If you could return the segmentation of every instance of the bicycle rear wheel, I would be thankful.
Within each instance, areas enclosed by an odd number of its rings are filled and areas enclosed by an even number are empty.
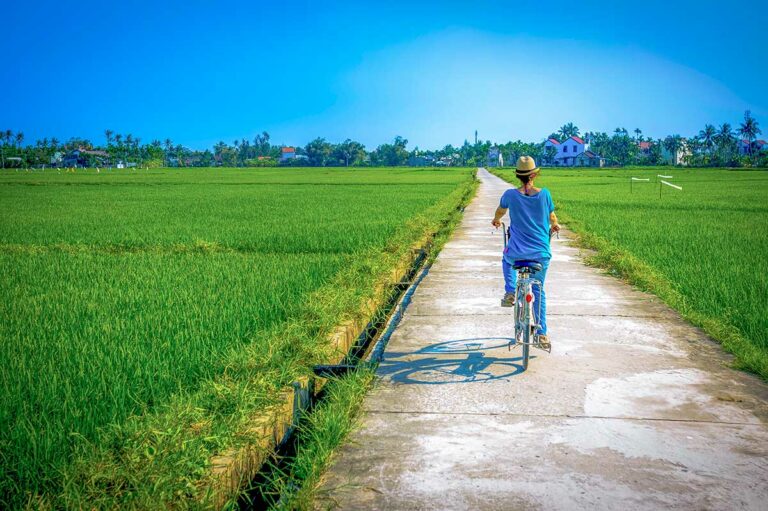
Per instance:
[[[530,308],[525,300],[526,291],[523,286],[519,286],[516,301],[515,334],[516,341],[522,345],[522,360],[521,358],[522,371],[526,371],[528,367],[531,343],[533,339],[531,321],[532,321]]]
[[[524,342],[522,346],[522,365],[523,371],[527,371],[529,359],[530,353],[530,343],[529,345],[530,340],[529,336],[524,334]]]

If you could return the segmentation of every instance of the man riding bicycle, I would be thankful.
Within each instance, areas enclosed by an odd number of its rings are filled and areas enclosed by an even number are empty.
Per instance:
[[[540,317],[536,319],[539,326],[537,332],[539,342],[544,349],[551,348],[547,335],[546,312],[546,294],[543,289],[544,282],[551,257],[550,238],[553,233],[559,232],[560,226],[554,211],[554,205],[550,192],[546,189],[535,188],[534,182],[540,170],[536,165],[534,159],[528,156],[521,156],[517,161],[516,176],[521,182],[520,188],[512,188],[503,193],[491,224],[496,228],[500,227],[503,216],[509,211],[509,240],[504,249],[502,261],[502,268],[505,281],[505,294],[501,301],[502,307],[513,307],[515,300],[515,289],[518,275],[514,267],[515,261],[535,261],[541,265],[541,270],[533,272],[531,276],[541,282],[542,286],[534,287],[534,299],[539,303]]]

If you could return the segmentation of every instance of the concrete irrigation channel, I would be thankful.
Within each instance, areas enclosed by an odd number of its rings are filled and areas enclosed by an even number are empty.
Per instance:
[[[502,192],[511,185],[480,169],[481,186],[460,225],[414,293],[411,302],[382,356],[377,386],[366,398],[361,426],[338,453],[326,476],[315,505],[319,509],[663,509],[766,509],[768,491],[768,386],[756,377],[729,368],[731,360],[718,345],[655,298],[583,264],[567,233],[555,242],[547,283],[551,354],[535,351],[527,372],[520,372],[519,351],[507,349],[512,325],[510,311],[499,306],[503,285],[500,269],[501,235],[493,232],[488,222]]]

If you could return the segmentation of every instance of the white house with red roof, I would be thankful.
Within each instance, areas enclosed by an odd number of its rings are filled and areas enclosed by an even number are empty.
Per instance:
[[[764,140],[760,139],[756,140],[750,144],[750,141],[745,139],[740,139],[738,142],[739,154],[743,156],[750,153],[750,145],[751,147],[751,151],[753,154],[764,150],[768,150],[768,143]]]
[[[548,139],[544,144],[545,154],[550,147],[556,151],[552,164],[559,166],[604,166],[604,160],[600,156],[589,150],[589,143],[577,136],[571,136],[562,143],[553,138]]]
[[[576,164],[576,157],[584,152],[589,148],[589,144],[579,137],[575,136],[571,136],[560,144],[558,153],[555,157],[556,164],[563,166],[572,166]]]
[[[553,138],[550,138],[546,140],[544,144],[545,150],[550,147],[554,148],[556,151],[559,150],[560,143],[557,139]]]
[[[295,158],[296,156],[296,151],[294,147],[283,147],[282,146],[281,151],[280,161],[287,161]]]
[[[548,138],[544,143],[544,161],[548,164],[555,164],[554,159],[559,152],[560,143],[557,139],[553,138]]]
[[[605,159],[596,154],[590,150],[586,150],[575,157],[574,162],[574,166],[585,167],[603,167],[605,164]]]

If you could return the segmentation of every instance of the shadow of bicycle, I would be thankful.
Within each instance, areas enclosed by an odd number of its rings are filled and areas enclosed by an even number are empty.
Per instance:
[[[510,338],[494,337],[452,340],[436,343],[412,352],[400,352],[386,351],[378,369],[378,374],[387,378],[396,383],[409,384],[432,385],[487,382],[509,378],[523,372],[519,348],[509,351]],[[486,354],[495,350],[496,354]]]

